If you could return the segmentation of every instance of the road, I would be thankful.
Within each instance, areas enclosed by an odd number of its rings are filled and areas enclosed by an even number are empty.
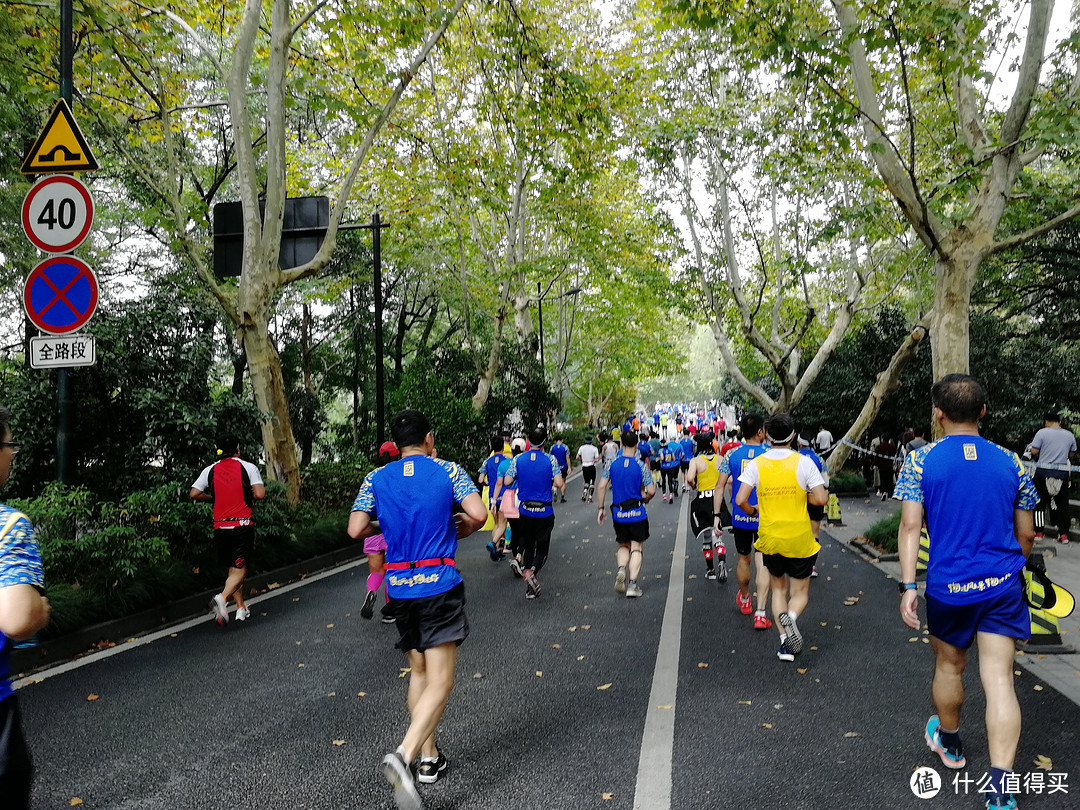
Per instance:
[[[614,546],[611,525],[595,526],[595,507],[574,499],[558,507],[551,559],[541,575],[543,595],[530,602],[505,563],[492,564],[483,548],[487,532],[463,541],[457,560],[466,580],[471,636],[461,648],[456,686],[441,727],[440,744],[451,764],[445,780],[420,788],[427,808],[497,810],[759,808],[982,807],[973,784],[964,797],[922,739],[922,727],[932,710],[929,693],[932,659],[928,643],[900,623],[894,585],[881,570],[825,536],[809,608],[800,621],[809,648],[792,665],[775,659],[776,632],[755,632],[734,605],[735,578],[722,585],[704,579],[704,564],[686,527],[686,505],[649,504],[652,535],[646,546],[643,598],[630,600],[613,592]],[[359,618],[367,566],[356,566],[258,598],[250,622],[221,629],[208,620],[166,631],[152,642],[55,674],[41,673],[18,693],[37,768],[33,806],[140,809],[393,808],[391,793],[376,769],[381,756],[397,744],[406,726],[404,656],[393,649],[394,628]],[[1070,793],[1024,794],[1022,808],[1080,807],[1080,708],[1025,671],[1016,680],[1025,721],[1016,771],[1034,773],[1036,756],[1048,757]],[[963,730],[972,780],[989,770],[981,691],[971,666]],[[907,783],[919,766],[936,766],[947,782],[936,799],[918,799]]]

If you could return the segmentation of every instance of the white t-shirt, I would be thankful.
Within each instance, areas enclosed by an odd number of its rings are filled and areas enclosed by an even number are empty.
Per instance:
[[[815,441],[819,452],[824,452],[830,449],[834,441],[833,435],[827,429],[823,429],[818,433]]]
[[[600,457],[600,452],[593,444],[583,444],[578,451],[577,456],[582,462],[583,466],[594,466]]]
[[[808,456],[800,454],[796,474],[797,483],[799,487],[808,492],[817,486],[826,486],[823,477],[816,465]],[[759,480],[759,473],[756,458],[750,460],[739,475],[740,484],[749,484],[751,488],[756,488]],[[781,460],[786,458],[795,451],[788,448],[776,448],[768,450],[763,456],[757,457],[775,460]]]
[[[604,443],[603,450],[604,463],[609,464],[615,460],[619,453],[619,445],[612,441]]]

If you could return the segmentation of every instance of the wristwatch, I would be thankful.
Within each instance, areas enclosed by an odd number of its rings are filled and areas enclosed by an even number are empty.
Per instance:
[[[910,590],[918,591],[918,582],[897,582],[897,590],[901,595],[905,593]]]

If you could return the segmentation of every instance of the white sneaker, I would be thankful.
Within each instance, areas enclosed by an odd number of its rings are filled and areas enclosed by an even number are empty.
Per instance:
[[[245,621],[251,616],[249,608],[238,608],[235,614],[235,620],[239,622]]]
[[[226,602],[219,593],[213,597],[211,606],[214,613],[216,622],[220,625],[226,625],[229,619]]]
[[[635,582],[631,582],[627,584],[626,593],[626,598],[634,598],[642,596],[642,590],[639,584]]]

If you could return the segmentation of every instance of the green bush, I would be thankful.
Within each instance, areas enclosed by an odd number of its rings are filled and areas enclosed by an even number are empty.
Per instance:
[[[336,511],[348,512],[364,478],[371,468],[370,464],[357,464],[341,462],[316,462],[304,468],[302,474],[302,496],[305,504],[309,504],[321,513],[332,513]]]
[[[901,517],[899,511],[889,516],[883,518],[872,525],[866,532],[866,539],[875,546],[889,553],[896,553],[898,549],[898,533]]]
[[[860,474],[846,471],[842,471],[839,473],[830,477],[830,483],[829,488],[830,492],[837,494],[842,494],[865,493],[866,489],[864,478]]]

